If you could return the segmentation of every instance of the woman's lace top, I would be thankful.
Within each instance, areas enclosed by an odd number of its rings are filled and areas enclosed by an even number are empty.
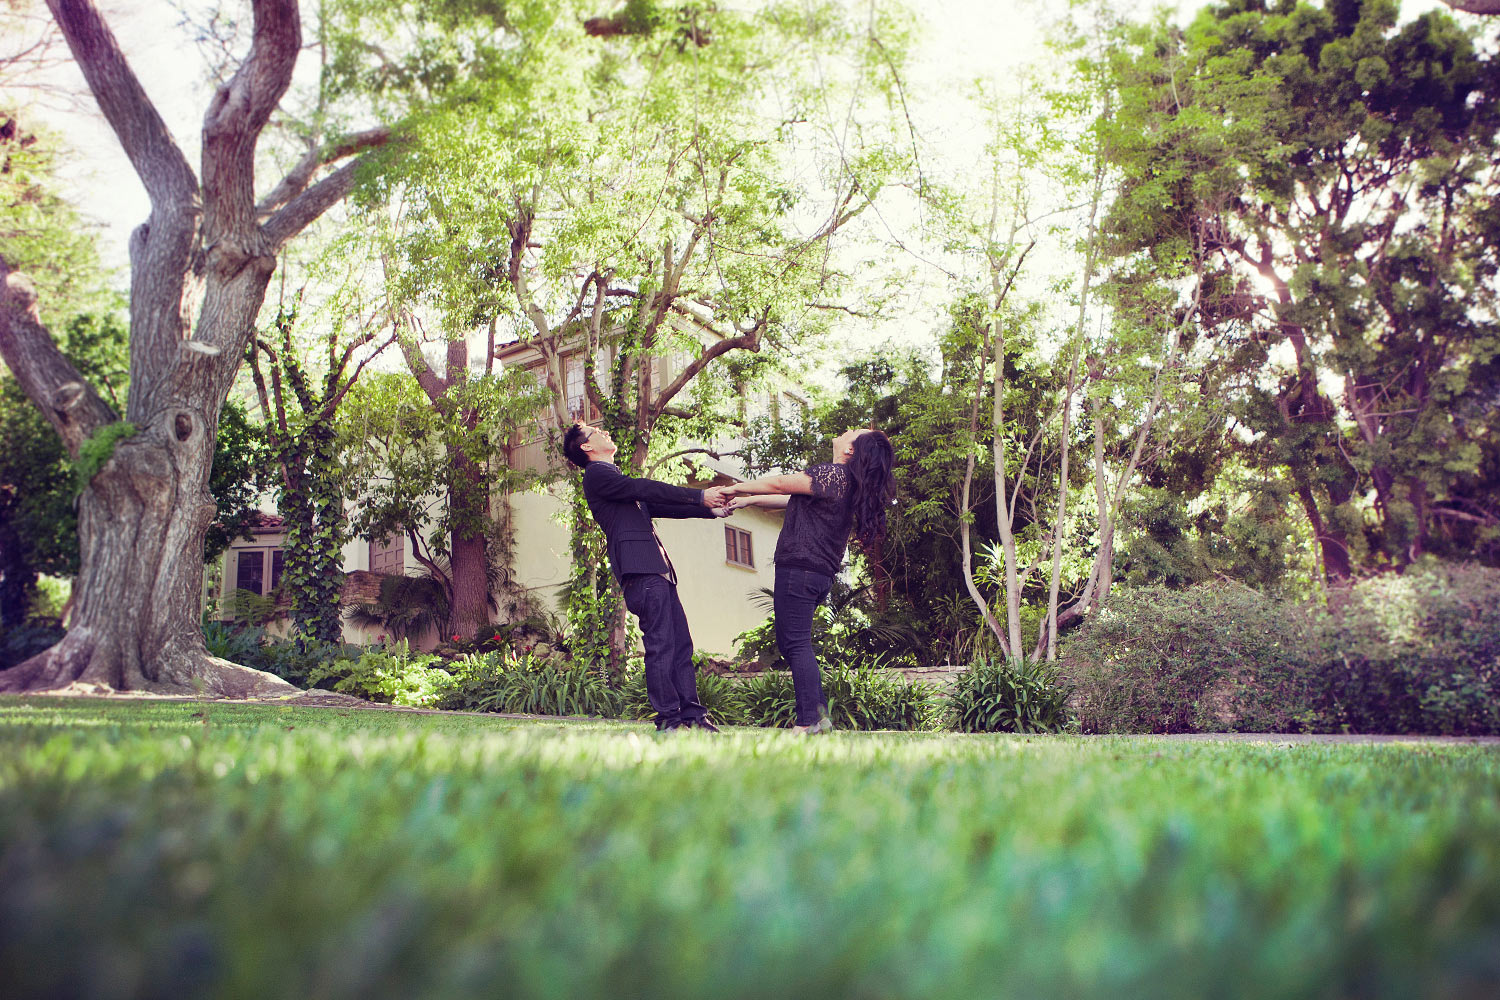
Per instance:
[[[812,481],[812,495],[795,494],[790,497],[774,557],[778,565],[797,566],[835,577],[841,567],[852,527],[852,478],[844,465],[828,463],[811,466],[805,471]]]

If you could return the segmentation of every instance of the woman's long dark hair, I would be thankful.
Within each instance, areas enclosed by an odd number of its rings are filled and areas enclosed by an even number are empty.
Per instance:
[[[854,536],[866,553],[875,551],[885,536],[887,527],[887,508],[896,488],[892,474],[894,451],[889,438],[880,430],[871,430],[855,438],[848,467],[854,483],[851,499]]]

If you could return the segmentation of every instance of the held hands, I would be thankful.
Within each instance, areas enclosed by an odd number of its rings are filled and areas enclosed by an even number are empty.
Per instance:
[[[734,508],[730,506],[733,486],[716,486],[703,489],[703,504],[714,510],[714,516],[721,518],[728,517]]]

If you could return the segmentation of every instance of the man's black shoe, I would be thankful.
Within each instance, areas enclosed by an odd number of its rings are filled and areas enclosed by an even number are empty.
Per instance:
[[[700,719],[684,720],[684,726],[689,726],[716,733],[722,732],[719,728],[710,722],[705,718],[698,718]]]

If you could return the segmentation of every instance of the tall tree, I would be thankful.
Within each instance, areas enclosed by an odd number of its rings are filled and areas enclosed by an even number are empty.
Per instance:
[[[0,352],[28,396],[59,432],[71,457],[90,447],[109,453],[79,499],[80,568],[72,626],[60,644],[0,675],[0,690],[54,688],[82,682],[111,688],[246,695],[290,692],[280,679],[208,656],[198,626],[204,534],[215,515],[208,484],[221,409],[243,358],[280,249],[351,189],[359,159],[312,181],[320,168],[387,141],[390,132],[382,127],[320,145],[258,203],[254,192],[257,141],[288,90],[301,44],[301,17],[296,0],[254,0],[250,49],[232,77],[217,89],[205,112],[200,173],[194,174],[95,5],[87,0],[49,0],[48,6],[91,90],[149,195],[152,215],[131,239],[130,390],[123,423],[98,391],[62,354],[41,319],[34,285],[0,259]]]
[[[730,360],[803,339],[815,329],[840,277],[828,258],[832,238],[862,212],[896,164],[879,123],[861,129],[826,120],[829,105],[850,112],[863,84],[878,96],[890,85],[889,65],[872,55],[886,19],[851,16],[836,4],[795,11],[775,5],[753,13],[705,5],[641,3],[611,17],[587,17],[588,5],[552,4],[509,18],[511,64],[496,60],[491,75],[468,86],[462,100],[427,118],[402,162],[400,223],[393,234],[390,258],[397,297],[462,362],[469,333],[500,323],[504,340],[522,339],[540,352],[553,400],[546,429],[560,431],[588,405],[622,445],[620,459],[638,470],[685,432],[710,437],[737,400],[734,383],[746,367]],[[821,170],[831,190],[788,180],[811,166]],[[570,383],[563,358],[576,351],[584,361]],[[443,22],[451,37],[468,37],[465,22]],[[839,63],[839,73],[818,74],[819,59]],[[901,48],[892,39],[884,54],[895,61]],[[430,378],[408,348],[418,379]]]
[[[1500,556],[1500,506],[1495,503],[1497,352],[1500,342],[1495,283],[1500,225],[1495,162],[1500,129],[1500,69],[1446,13],[1432,12],[1398,25],[1396,4],[1386,1],[1264,4],[1237,0],[1207,8],[1184,30],[1160,22],[1133,39],[1118,67],[1122,108],[1114,148],[1131,197],[1108,220],[1119,252],[1130,254],[1189,238],[1205,243],[1212,278],[1204,314],[1218,365],[1238,376],[1224,383],[1242,454],[1269,479],[1286,477],[1317,540],[1325,579],[1335,586],[1359,573],[1406,566],[1426,554]]]
[[[548,397],[529,373],[517,370],[493,371],[493,358],[477,371],[455,351],[437,371],[413,344],[422,383],[397,372],[380,373],[355,386],[339,418],[350,496],[358,498],[350,530],[374,541],[402,537],[410,546],[412,554],[442,589],[447,618],[439,622],[446,635],[474,636],[489,620],[497,583],[502,591],[508,526],[502,512],[491,508],[498,496],[535,482],[535,475],[511,468],[504,458],[511,434],[547,405]]]
[[[346,493],[339,453],[337,427],[339,409],[367,364],[394,340],[393,335],[378,343],[380,328],[368,323],[348,334],[336,319],[327,319],[320,373],[304,364],[301,345],[296,341],[297,305],[279,311],[271,331],[252,340],[248,354],[271,457],[278,467],[277,506],[286,524],[284,584],[291,597],[290,608],[295,632],[301,637],[329,644],[342,641],[340,598],[343,582],[343,546],[348,538],[348,519],[345,512]]]

